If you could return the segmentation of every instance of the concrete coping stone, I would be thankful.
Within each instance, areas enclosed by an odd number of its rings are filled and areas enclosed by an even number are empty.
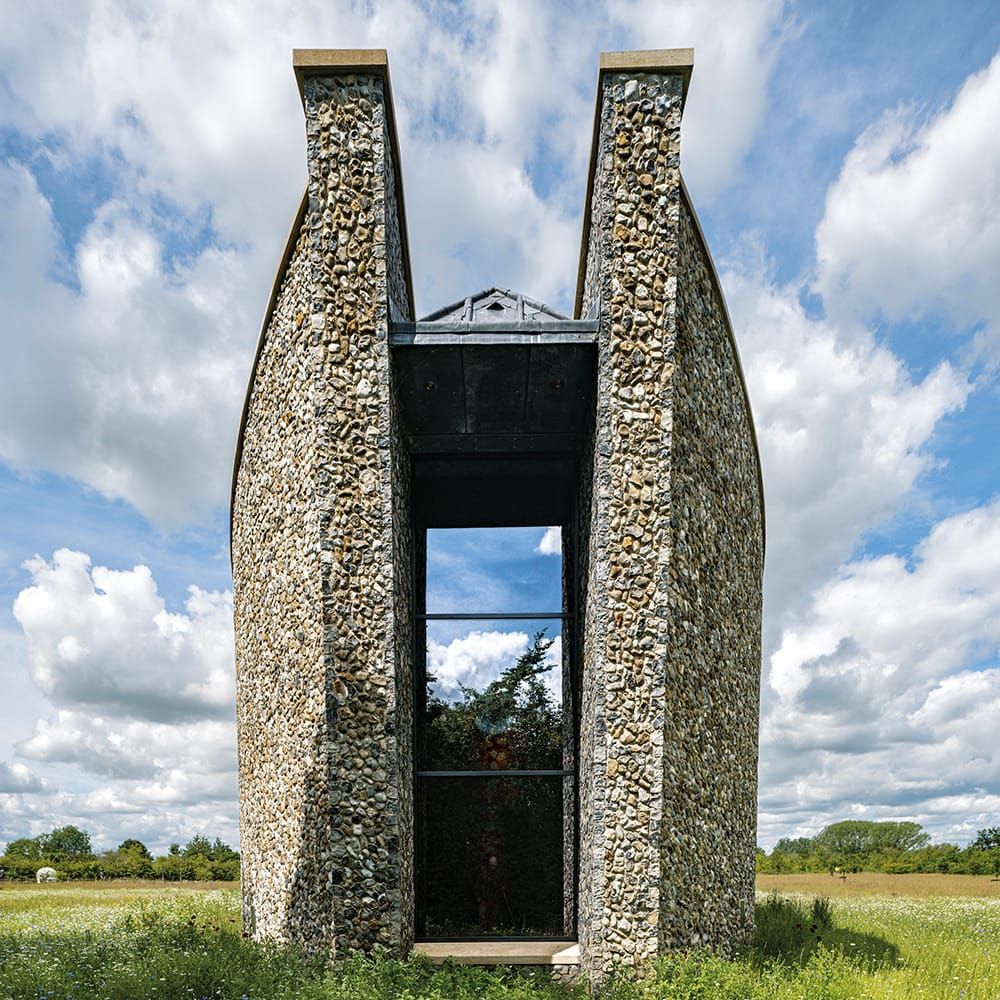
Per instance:
[[[609,73],[645,72],[652,73],[677,74],[683,77],[682,104],[686,99],[694,64],[694,48],[676,48],[667,49],[601,52],[599,63],[599,76]]]
[[[459,964],[478,965],[555,966],[578,965],[580,961],[580,948],[578,943],[570,941],[535,940],[531,941],[467,941],[419,942],[414,945],[414,953],[422,955],[439,964],[450,958]]]
[[[339,75],[347,73],[363,71],[370,72],[388,69],[388,57],[386,49],[297,49],[292,49],[292,63],[297,79],[309,74],[324,75]]]

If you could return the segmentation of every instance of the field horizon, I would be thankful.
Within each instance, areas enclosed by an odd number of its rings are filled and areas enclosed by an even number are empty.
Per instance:
[[[916,873],[894,874],[874,872],[861,872],[832,876],[826,873],[759,874],[756,879],[757,891],[827,896],[833,898],[846,898],[864,896],[882,896],[920,899],[938,897],[971,897],[1000,899],[1000,881],[995,876],[983,875],[932,873]]]

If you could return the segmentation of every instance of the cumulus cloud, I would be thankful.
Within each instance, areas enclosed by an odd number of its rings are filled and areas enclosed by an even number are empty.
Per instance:
[[[13,611],[27,638],[29,666],[33,679],[56,706],[160,722],[180,722],[231,716],[234,680],[231,595],[190,587],[185,613],[168,613],[148,567],[137,566],[127,572],[92,566],[86,554],[60,548],[51,563],[37,557],[26,563],[34,584],[19,593]]]
[[[889,554],[851,562],[817,592],[799,621],[784,632],[780,646],[770,658],[770,679],[777,696],[762,723],[761,824],[764,837],[780,835],[791,823],[806,831],[851,814],[872,818],[913,817],[942,837],[964,837],[967,830],[953,819],[960,801],[971,822],[996,821],[1000,799],[1000,756],[996,751],[995,725],[1000,709],[1000,572],[993,554],[1000,543],[1000,500],[941,521],[916,547],[910,560]]]
[[[427,671],[435,677],[435,686],[444,698],[451,699],[460,696],[460,686],[482,688],[513,663],[527,647],[529,638],[525,633],[517,631],[510,632],[474,630],[445,644],[429,637],[427,645]]]
[[[187,782],[187,794],[146,795],[144,788],[133,782],[105,784],[86,792],[63,792],[44,797],[18,794],[0,795],[0,843],[24,836],[34,836],[51,831],[54,827],[72,824],[87,830],[96,850],[112,849],[127,838],[138,837],[154,852],[164,853],[171,842],[185,843],[197,833],[220,837],[235,847],[239,843],[237,802],[224,782],[212,784],[178,774],[177,783]]]
[[[446,643],[429,637],[427,645],[427,671],[434,676],[433,691],[446,700],[460,699],[462,687],[484,688],[515,662],[528,648],[529,636],[521,631],[473,630]],[[556,703],[561,703],[561,665],[562,651],[561,636],[555,636],[546,656],[546,662],[554,668],[541,676]]]
[[[108,719],[70,710],[60,710],[55,720],[37,720],[32,736],[16,745],[21,757],[41,762],[74,764],[87,773],[115,779],[152,779],[164,773],[226,774],[232,781],[235,773],[235,733],[233,722],[213,721],[182,724],[169,724],[135,720]]]
[[[47,781],[35,774],[24,765],[17,762],[10,764],[0,760],[0,794],[45,793],[51,790]]]
[[[724,279],[739,337],[761,452],[767,509],[767,610],[771,643],[784,616],[850,556],[865,533],[895,514],[922,474],[938,462],[931,446],[933,433],[942,416],[962,406],[971,388],[963,374],[943,362],[920,381],[914,379],[901,360],[867,331],[807,316],[794,287],[775,286],[764,268],[728,269]]]
[[[967,78],[950,107],[925,121],[911,108],[888,112],[859,137],[827,195],[824,216],[816,232],[817,264],[816,289],[822,294],[829,313],[880,315],[896,320],[947,313],[960,328],[985,323],[979,342],[1000,360],[1000,298],[1000,226],[995,208],[1000,200],[1000,131],[995,127],[1000,99],[1000,52],[987,67]]]
[[[0,274],[0,296],[5,304],[0,339],[7,361],[0,374],[0,455],[22,470],[51,469],[78,478],[108,497],[127,500],[148,516],[169,524],[204,514],[224,498],[235,440],[238,409],[249,364],[253,322],[239,293],[245,283],[244,263],[234,251],[207,247],[188,264],[168,265],[162,240],[122,202],[106,202],[86,229],[69,264],[80,285],[74,290],[54,278],[62,253],[50,206],[26,167],[10,162],[0,165],[0,252],[6,264]]]
[[[558,527],[548,527],[540,539],[535,551],[542,555],[561,555],[561,529]]]
[[[138,836],[162,850],[170,840],[185,840],[199,831],[236,841],[236,765],[231,594],[191,588],[183,612],[168,611],[147,566],[120,571],[92,565],[88,555],[61,548],[50,562],[37,557],[25,564],[33,579],[15,600],[14,613],[26,639],[28,668],[34,681],[58,709],[52,717],[38,718],[30,735],[16,744],[16,754],[43,772],[60,777],[58,793],[21,763],[0,764],[1,838],[37,833],[68,822],[90,829],[98,845],[111,846],[127,836]],[[48,793],[44,807],[32,798],[40,792]]]

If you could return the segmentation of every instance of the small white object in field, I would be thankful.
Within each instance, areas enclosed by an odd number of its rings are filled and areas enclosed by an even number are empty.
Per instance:
[[[55,869],[48,867],[42,867],[36,871],[36,883],[51,882],[57,882],[57,875]]]

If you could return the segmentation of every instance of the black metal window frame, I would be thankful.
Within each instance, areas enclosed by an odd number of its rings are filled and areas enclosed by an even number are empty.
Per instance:
[[[419,930],[420,914],[416,880],[414,901],[417,931],[416,942],[524,942],[544,940],[574,942],[578,940],[579,824],[579,745],[578,692],[579,683],[578,658],[575,648],[575,615],[565,608],[557,612],[435,612],[417,611],[418,602],[416,598],[413,602],[413,718],[414,722],[413,757],[414,799],[418,793],[418,781],[441,778],[568,777],[573,779],[573,932],[561,935],[473,935],[449,936],[421,934]],[[563,711],[571,713],[573,740],[573,767],[568,769],[468,770],[436,770],[419,768],[426,694],[426,623],[434,621],[486,621],[504,621],[557,620],[565,625],[562,636],[565,651],[568,642],[569,654],[563,653],[562,670],[569,669],[571,697],[564,700]],[[415,599],[419,594],[419,606],[424,608],[426,601],[426,531],[435,529],[423,525],[413,529],[424,536],[424,543],[420,548],[423,565],[417,566],[417,545],[411,547],[414,557],[411,582]],[[579,592],[575,564],[573,568],[571,602],[575,604]],[[578,529],[574,523],[572,551],[576,560]],[[566,569],[563,563],[563,602],[566,602]],[[414,827],[415,839],[421,833]]]

